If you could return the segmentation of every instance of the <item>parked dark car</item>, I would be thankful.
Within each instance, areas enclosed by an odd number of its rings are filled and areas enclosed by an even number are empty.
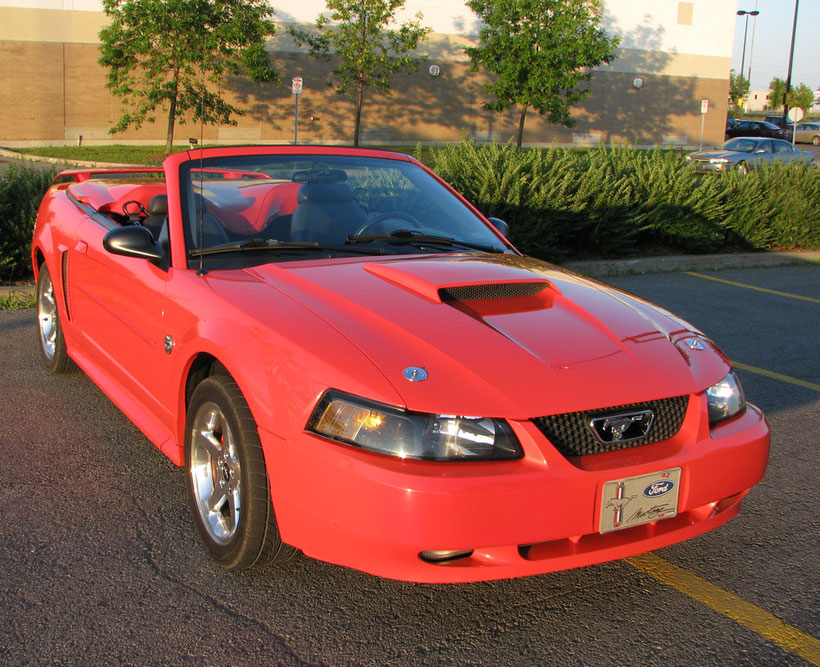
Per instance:
[[[743,120],[737,122],[734,126],[726,129],[726,138],[743,137],[758,137],[782,139],[790,139],[790,133],[771,123],[763,121],[751,121]]]
[[[794,129],[794,124],[792,120],[787,117],[785,118],[781,115],[773,115],[765,117],[765,122],[767,122],[775,125],[790,132]]]

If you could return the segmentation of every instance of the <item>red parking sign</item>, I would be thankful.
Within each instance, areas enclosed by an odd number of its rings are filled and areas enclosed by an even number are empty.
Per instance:
[[[292,82],[292,94],[302,94],[303,81],[302,77],[293,77]]]

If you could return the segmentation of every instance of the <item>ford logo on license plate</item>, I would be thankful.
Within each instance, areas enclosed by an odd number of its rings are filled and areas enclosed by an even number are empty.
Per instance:
[[[664,495],[670,492],[675,486],[671,480],[659,480],[654,482],[653,482],[644,489],[643,495],[650,498]]]

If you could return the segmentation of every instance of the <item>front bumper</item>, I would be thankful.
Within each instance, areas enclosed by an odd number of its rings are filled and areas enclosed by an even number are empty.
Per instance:
[[[338,444],[306,432],[286,441],[260,430],[277,518],[283,539],[311,557],[393,579],[434,583],[470,582],[539,574],[613,560],[673,544],[715,528],[735,516],[746,492],[764,476],[768,456],[769,428],[761,412],[750,404],[744,414],[709,431],[704,396],[692,398],[681,431],[668,441],[570,460],[560,455],[530,422],[512,422],[526,454],[522,460],[509,462],[441,463],[404,461]],[[651,473],[674,467],[682,468],[678,516],[602,535],[598,532],[603,484],[611,480]],[[435,564],[420,559],[420,552],[429,550],[473,550],[469,557]]]

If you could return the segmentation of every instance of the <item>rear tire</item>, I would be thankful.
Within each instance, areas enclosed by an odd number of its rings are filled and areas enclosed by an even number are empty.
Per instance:
[[[820,146],[820,136],[814,136],[812,139],[812,144],[816,146]]]
[[[62,330],[54,288],[47,266],[44,262],[40,268],[37,284],[38,336],[42,363],[48,372],[52,374],[63,374],[69,367],[70,359],[67,352]]]
[[[186,477],[189,503],[198,535],[209,555],[224,568],[234,570],[289,560],[297,552],[294,548],[282,542],[274,513],[262,449],[255,421],[239,388],[230,376],[216,375],[205,379],[195,388],[188,410],[185,447]]]

